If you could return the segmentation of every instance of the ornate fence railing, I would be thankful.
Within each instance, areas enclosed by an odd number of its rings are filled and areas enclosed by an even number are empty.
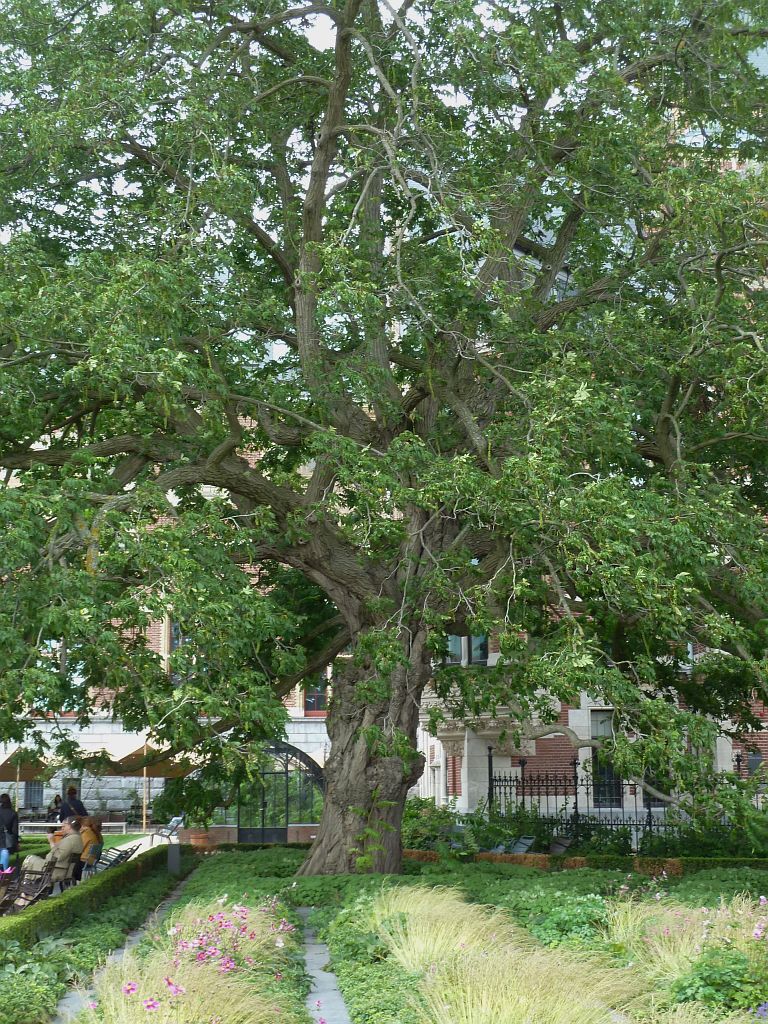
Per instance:
[[[651,797],[644,789],[615,775],[608,765],[602,765],[597,761],[588,762],[586,768],[575,756],[566,771],[531,771],[525,758],[520,759],[517,772],[494,772],[492,749],[488,750],[488,806],[495,816],[508,816],[520,811],[531,811],[537,818],[552,824],[554,833],[570,835],[577,840],[585,840],[598,833],[618,833],[623,830],[633,849],[639,849],[655,836],[671,838],[686,831],[692,822],[678,808],[671,813],[666,802]],[[725,835],[729,832],[728,822],[724,818],[714,828]],[[742,775],[741,757],[737,755],[734,760],[734,770],[737,775]],[[762,792],[754,797],[756,806],[765,806]]]
[[[518,809],[535,811],[541,818],[558,821],[571,832],[580,827],[587,831],[589,822],[610,829],[630,828],[634,832],[664,832],[668,827],[665,805],[648,797],[643,789],[616,776],[609,770],[599,768],[594,772],[585,772],[578,759],[574,758],[568,771],[528,771],[526,759],[521,759],[518,773],[494,772],[489,758],[488,804],[497,814],[507,815]]]

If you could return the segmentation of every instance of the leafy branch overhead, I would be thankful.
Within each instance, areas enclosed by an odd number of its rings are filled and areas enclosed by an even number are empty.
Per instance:
[[[627,771],[638,775],[687,737],[711,735],[714,718],[750,724],[750,696],[765,692],[766,548],[766,140],[765,2],[556,3],[380,2],[197,4],[0,1],[1,180],[0,505],[8,529],[0,542],[3,735],[22,738],[26,710],[92,712],[94,683],[130,727],[149,725],[160,743],[217,761],[224,736],[244,744],[280,729],[280,695],[352,646],[336,682],[329,778],[354,775],[338,806],[372,808],[373,795],[397,808],[419,761],[401,757],[400,740],[413,745],[419,702],[448,633],[498,633],[504,668],[436,685],[462,716],[509,707],[541,729],[584,688],[618,709]],[[170,676],[143,643],[143,629],[168,615],[189,640],[173,654]],[[373,725],[387,738],[389,760],[364,742]],[[376,764],[399,763],[386,785]],[[708,652],[687,675],[691,650]]]

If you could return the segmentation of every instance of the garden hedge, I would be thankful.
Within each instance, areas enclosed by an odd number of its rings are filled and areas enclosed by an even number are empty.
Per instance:
[[[60,933],[72,923],[99,909],[106,898],[123,890],[126,885],[149,874],[163,870],[167,862],[167,845],[161,845],[119,866],[104,871],[56,896],[49,897],[20,913],[0,918],[0,941],[15,941],[27,949],[47,936]],[[185,859],[189,860],[190,853],[185,850]]]
[[[268,849],[308,850],[312,847],[312,842],[283,843],[279,844],[273,843],[249,843],[227,842],[221,842],[216,844],[215,849],[221,851],[246,851]]]
[[[671,858],[602,854],[579,856],[536,854],[502,854],[482,852],[466,859],[482,862],[505,863],[548,871],[553,871],[586,868],[632,872],[649,876],[660,875],[663,871],[669,876],[687,875],[706,870],[746,867],[758,870],[768,870],[768,858],[725,857],[721,858],[703,857],[685,857]],[[404,857],[409,860],[424,863],[438,863],[441,858],[437,851],[423,850],[404,850]]]

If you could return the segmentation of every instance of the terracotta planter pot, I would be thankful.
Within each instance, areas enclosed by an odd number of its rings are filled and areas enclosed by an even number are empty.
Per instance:
[[[190,829],[188,832],[188,842],[194,847],[206,849],[212,849],[218,847],[218,838],[205,829]]]

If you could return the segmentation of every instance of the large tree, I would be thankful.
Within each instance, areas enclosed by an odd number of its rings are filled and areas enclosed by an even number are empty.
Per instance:
[[[435,686],[457,716],[506,710],[523,732],[544,734],[559,704],[586,689],[617,709],[613,759],[638,778],[664,764],[669,785],[691,789],[707,770],[713,719],[748,722],[752,691],[764,695],[767,568],[766,172],[763,166],[768,85],[756,56],[768,19],[764,1],[469,0],[333,0],[323,3],[277,0],[0,0],[1,179],[0,506],[7,530],[0,540],[1,735],[23,739],[35,713],[69,710],[85,721],[98,692],[130,726],[151,726],[154,743],[242,773],[253,740],[280,730],[280,695],[349,648],[335,663],[325,810],[307,872],[346,871],[368,850],[377,868],[397,869],[402,801],[423,768],[415,743],[420,701],[449,633],[497,633],[503,660],[495,670],[437,672]],[[144,626],[169,614],[187,636],[168,675],[144,644]],[[693,674],[682,672],[693,643],[706,652]]]

